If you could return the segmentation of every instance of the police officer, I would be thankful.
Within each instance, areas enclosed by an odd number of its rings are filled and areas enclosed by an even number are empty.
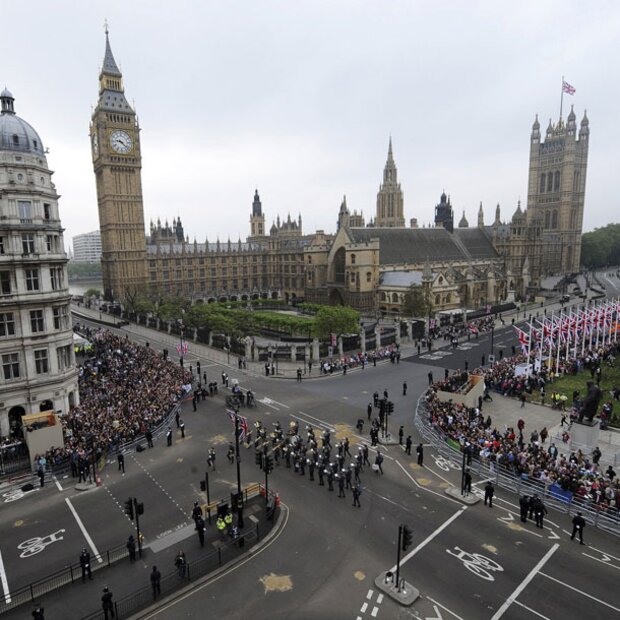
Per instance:
[[[329,491],[333,491],[333,479],[334,477],[333,472],[331,466],[326,470],[327,481],[328,483],[328,489]]]
[[[205,522],[202,516],[198,516],[196,520],[196,527],[201,547],[204,547],[205,533]]]
[[[38,607],[32,612],[32,616],[34,620],[45,620],[44,615],[44,608],[42,607]]]
[[[487,500],[489,503],[489,507],[492,507],[492,503],[494,494],[494,486],[492,482],[488,481],[485,487],[485,493],[484,504],[487,505]]]
[[[346,497],[345,492],[345,481],[344,470],[340,470],[342,471],[338,474],[338,484],[339,490],[338,497],[340,498],[344,498]]]
[[[363,465],[367,465],[370,466],[370,462],[368,457],[369,455],[369,450],[368,445],[364,444],[362,449],[363,459]]]
[[[215,470],[215,466],[216,456],[215,450],[212,446],[209,450],[207,458],[207,465],[212,467],[214,471]]]
[[[378,449],[375,459],[375,465],[378,467],[377,472],[380,472],[382,476],[383,475],[382,464],[383,460],[383,456],[379,450]]]
[[[350,467],[343,470],[345,478],[345,488],[347,489],[351,489],[352,473],[352,471]]]
[[[183,420],[181,418],[179,422],[179,426],[181,433],[181,437],[184,438],[185,438],[185,425]]]
[[[403,396],[406,396],[407,394],[407,381],[403,382]]]
[[[168,447],[172,445],[172,430],[170,426],[168,426],[166,431],[166,435],[167,445]]]
[[[202,518],[203,514],[202,508],[201,507],[197,501],[194,504],[192,511],[192,517],[196,524],[196,529],[198,529],[198,521],[197,523],[198,518]]]
[[[130,535],[126,546],[128,550],[128,553],[130,562],[134,562],[136,559],[136,543],[134,538],[133,535]]]
[[[358,483],[353,488],[353,506],[361,507],[359,499],[361,494],[361,489]]]
[[[422,442],[417,446],[416,450],[417,454],[417,463],[419,466],[423,466],[424,451],[424,447]]]
[[[467,468],[464,475],[464,491],[467,496],[471,491],[472,481],[472,477],[470,472]]]
[[[412,438],[411,435],[408,435],[405,444],[405,453],[409,455],[411,455],[412,442]]]
[[[379,394],[376,390],[373,394],[373,401],[374,407],[376,407],[378,406]],[[370,417],[369,418],[370,420]]]
[[[583,538],[583,531],[586,525],[586,522],[582,515],[582,511],[578,511],[577,515],[572,519],[573,527],[571,536],[571,540],[574,540],[575,534],[578,534],[581,545],[584,545]]]
[[[543,529],[544,527],[543,521],[544,519],[544,515],[548,512],[542,500],[538,497],[536,497],[534,503],[534,511],[536,527]]]
[[[520,512],[520,519],[523,523],[527,521],[527,513],[529,508],[530,498],[526,495],[524,495],[519,498]]]
[[[125,463],[124,454],[120,451],[117,456],[118,466],[118,470],[125,474]]]
[[[224,520],[221,515],[217,517],[216,523],[216,527],[219,533],[222,540],[225,538],[226,524]]]
[[[309,479],[310,481],[314,481],[315,462],[313,458],[308,458],[307,460],[309,472]]]
[[[83,548],[80,557],[80,564],[82,572],[82,581],[85,582],[86,578],[86,574],[88,574],[88,578],[92,581],[91,562],[90,554],[85,547]]]
[[[102,607],[104,614],[104,619],[108,620],[108,613],[113,618],[115,617],[113,604],[112,602],[113,594],[106,585],[103,590],[103,594],[101,598],[102,603]]]
[[[324,486],[324,474],[325,472],[322,466],[322,462],[319,462],[318,467],[319,486]]]
[[[155,600],[160,593],[161,595],[161,574],[157,567],[153,565],[152,571],[150,575],[151,586],[152,586],[153,597]]]
[[[398,435],[399,439],[399,445],[402,445],[403,441],[404,433],[404,427],[401,425],[399,429]]]
[[[373,404],[369,403],[367,409],[367,416],[369,422],[371,420],[372,412],[372,405]]]
[[[224,519],[224,523],[225,523],[228,534],[232,536],[233,518],[232,514],[229,510],[225,515]]]

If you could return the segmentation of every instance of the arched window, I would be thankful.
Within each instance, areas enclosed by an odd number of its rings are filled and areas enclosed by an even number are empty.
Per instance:
[[[312,256],[310,255],[308,255],[308,264],[312,264]]]
[[[392,296],[392,303],[398,303],[399,301],[398,295],[397,293],[393,293]]]
[[[386,301],[386,294],[385,292],[381,292],[381,296],[380,297],[381,301]]]
[[[544,193],[545,189],[546,176],[543,172],[540,176],[540,193]]]
[[[553,189],[553,174],[554,173],[550,172],[547,175],[547,192],[551,192]]]
[[[366,282],[371,282],[372,277],[372,273],[369,271],[367,272],[366,273]]]
[[[558,171],[555,172],[554,181],[554,191],[559,191],[560,187],[560,172]]]
[[[445,300],[446,304],[450,304],[451,302],[451,295],[452,294],[448,293]]]
[[[356,264],[356,256],[355,254],[351,254],[351,264]]]
[[[558,227],[558,211],[556,210],[554,210],[552,215],[552,219],[551,228],[553,229],[557,229]]]
[[[551,212],[547,211],[545,213],[545,228],[547,228],[547,230],[550,226],[550,213]]]
[[[12,137],[13,143],[15,145],[19,145],[19,139],[18,135],[14,134]]]
[[[437,306],[441,305],[441,300],[440,295],[436,295],[435,298],[435,305]]]

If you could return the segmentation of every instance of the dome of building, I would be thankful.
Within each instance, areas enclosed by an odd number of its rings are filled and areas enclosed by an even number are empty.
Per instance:
[[[16,115],[14,109],[14,99],[12,94],[5,88],[0,95],[1,108],[0,119],[0,150],[6,150],[35,153],[40,155],[44,155],[44,149],[40,138],[37,132],[25,121]]]

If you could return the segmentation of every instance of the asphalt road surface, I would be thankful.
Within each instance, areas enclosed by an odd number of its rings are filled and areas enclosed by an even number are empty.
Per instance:
[[[385,453],[384,476],[365,469],[362,475],[361,509],[353,507],[349,491],[344,499],[302,476],[280,464],[270,478],[269,486],[277,490],[288,509],[285,527],[264,551],[152,613],[149,618],[200,618],[206,608],[212,617],[321,619],[424,618],[490,619],[509,618],[616,618],[620,612],[620,599],[616,585],[620,569],[620,540],[589,527],[585,531],[587,547],[569,540],[570,520],[551,510],[544,531],[519,521],[516,497],[499,490],[492,510],[480,503],[470,508],[445,495],[446,487],[459,481],[460,473],[426,450],[423,469],[397,445],[380,449]],[[200,403],[195,414],[189,402],[183,405],[186,439],[177,434],[170,449],[161,438],[152,450],[127,455],[124,477],[113,460],[102,473],[103,486],[81,494],[66,480],[1,504],[0,539],[4,575],[9,591],[77,560],[82,546],[101,550],[124,543],[132,529],[121,505],[132,494],[146,505],[142,523],[147,545],[187,525],[194,499],[207,500],[198,487],[205,470],[207,449],[217,447],[216,471],[210,473],[211,497],[225,497],[236,485],[236,470],[224,457],[233,432],[221,390],[218,396]],[[406,434],[415,435],[412,422],[416,400],[427,384],[429,370],[463,367],[458,352],[438,360],[414,359],[416,363],[382,364],[342,375],[302,381],[269,379],[226,367],[229,376],[255,392],[259,407],[241,410],[251,423],[260,418],[266,427],[278,420],[285,428],[290,421],[332,431],[332,443],[349,436],[354,450],[369,438],[355,434],[355,421],[364,417],[373,392],[387,390],[396,407],[389,421],[393,432],[402,424]],[[414,542],[404,556],[401,575],[423,593],[413,607],[403,608],[374,588],[374,577],[395,564],[398,526],[404,523],[413,528]],[[265,479],[249,449],[242,454],[243,485]],[[23,543],[40,536],[46,543],[40,552],[24,557]],[[223,367],[202,360],[210,381],[218,379]],[[509,334],[515,331],[508,327],[494,333],[494,341],[510,346]],[[197,553],[194,538],[183,543],[187,553]],[[480,335],[478,349],[490,346],[489,335]],[[144,574],[137,574],[135,588],[143,586]],[[155,332],[149,339],[151,346],[158,346]],[[404,380],[408,385],[407,397],[401,392]]]

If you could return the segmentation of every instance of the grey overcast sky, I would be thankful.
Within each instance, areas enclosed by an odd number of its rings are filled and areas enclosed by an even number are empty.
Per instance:
[[[302,214],[304,232],[334,231],[338,208],[345,193],[349,207],[373,216],[390,134],[405,200],[405,217],[428,223],[443,188],[451,197],[457,222],[464,208],[471,226],[481,200],[489,223],[499,201],[504,221],[510,218],[520,197],[526,203],[530,130],[537,112],[544,132],[550,118],[558,119],[562,76],[576,88],[576,95],[564,97],[565,117],[573,103],[579,121],[587,108],[591,131],[584,231],[618,220],[616,175],[620,169],[620,125],[618,67],[620,56],[620,2],[557,0],[482,1],[348,0],[174,0],[41,1],[3,2],[2,15],[0,82],[14,92],[16,111],[41,134],[61,199],[61,215],[68,244],[73,235],[99,228],[88,132],[90,115],[98,93],[98,75],[105,49],[104,20],[108,19],[112,49],[123,74],[127,99],[135,102],[141,126],[145,220],[181,216],[190,240],[246,238],[254,188],[259,189],[268,228],[275,217]]]

